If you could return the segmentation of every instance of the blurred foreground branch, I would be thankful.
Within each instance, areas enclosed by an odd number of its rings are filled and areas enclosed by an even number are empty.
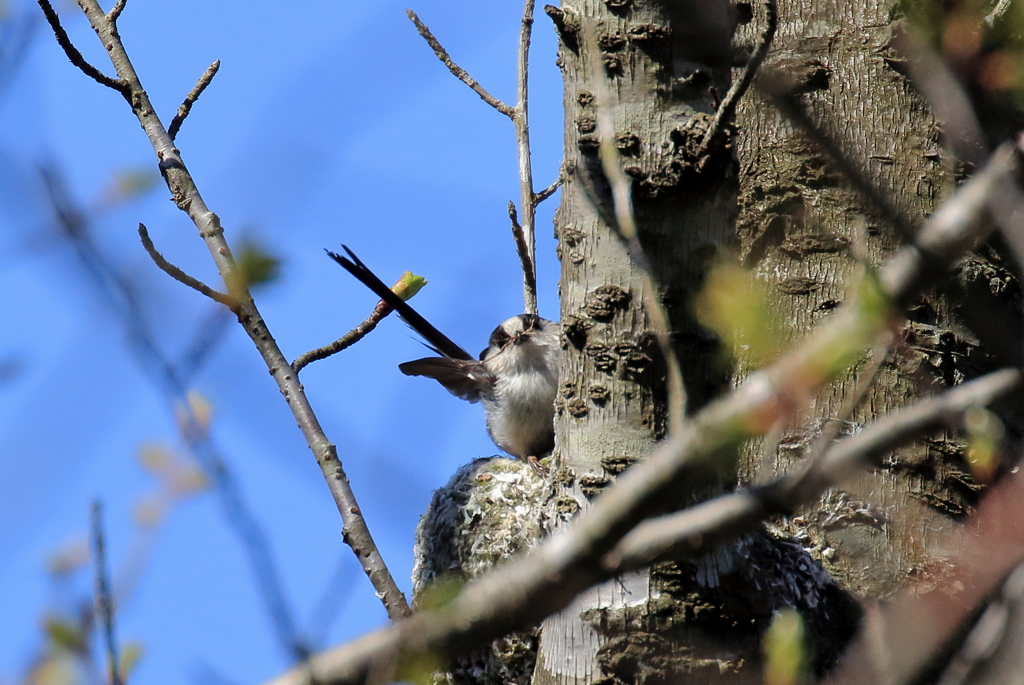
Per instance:
[[[120,664],[116,640],[114,615],[115,611],[106,559],[102,503],[96,499],[91,505],[91,536],[95,570],[95,589],[96,601],[102,622],[104,639],[108,662],[109,685],[121,685]]]

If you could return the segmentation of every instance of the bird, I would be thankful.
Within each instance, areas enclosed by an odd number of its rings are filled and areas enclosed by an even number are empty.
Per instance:
[[[554,448],[554,402],[558,384],[558,364],[560,352],[560,324],[529,313],[520,314],[504,320],[491,333],[487,346],[476,359],[432,325],[379,279],[348,247],[342,245],[348,257],[326,250],[327,254],[389,305],[426,341],[426,345],[440,356],[428,357],[399,364],[399,369],[404,375],[432,378],[457,397],[472,403],[480,402],[485,410],[487,431],[494,443],[502,450],[514,457],[534,462]]]

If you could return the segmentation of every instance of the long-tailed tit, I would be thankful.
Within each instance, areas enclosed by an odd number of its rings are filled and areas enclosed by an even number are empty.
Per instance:
[[[477,360],[429,323],[401,298],[393,292],[347,248],[343,246],[350,259],[328,251],[331,257],[399,313],[439,356],[420,359],[400,364],[399,369],[406,375],[432,377],[454,395],[471,402],[481,402],[485,408],[487,429],[491,438],[499,448],[518,458],[541,457],[554,447],[554,401],[557,388],[560,325],[531,314],[521,314],[503,321],[491,334],[488,345]]]

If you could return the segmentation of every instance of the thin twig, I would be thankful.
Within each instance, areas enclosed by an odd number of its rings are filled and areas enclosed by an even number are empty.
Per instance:
[[[559,177],[547,187],[539,192],[535,194],[534,201],[537,205],[549,198],[561,186],[564,181],[564,169],[560,169]]]
[[[669,434],[678,433],[682,430],[685,419],[687,399],[680,362],[672,344],[670,318],[659,296],[659,292],[650,264],[639,240],[633,210],[631,194],[631,180],[622,169],[616,144],[610,92],[597,59],[592,59],[594,66],[591,77],[596,107],[600,157],[603,171],[611,187],[617,233],[624,240],[628,253],[641,274],[647,315],[650,317],[661,352],[667,368],[668,422]],[[600,55],[594,30],[588,26],[585,32],[589,55]]]
[[[211,82],[218,71],[221,63],[219,59],[211,64],[204,73],[179,107],[168,128],[168,134],[174,141],[182,124],[190,112],[192,107],[199,97]]]
[[[112,23],[116,23],[124,9],[127,3],[127,0],[118,0],[107,14],[107,20]]]
[[[3,27],[4,34],[3,67],[0,71],[0,98],[4,97],[8,88],[21,71],[21,66],[25,61],[31,47],[35,45],[34,37],[39,26],[38,16],[31,11],[20,10],[14,11],[8,6],[8,11],[4,14]]]
[[[140,223],[138,231],[144,248],[157,266],[174,279],[215,301],[227,307],[237,314],[239,310],[239,302],[234,296],[216,291],[169,262],[157,251],[144,224]]]
[[[734,81],[726,95],[717,108],[703,138],[697,154],[698,162],[698,170],[702,170],[709,159],[708,154],[712,143],[722,130],[726,123],[732,120],[739,102],[750,86],[771,45],[778,23],[777,9],[775,0],[765,0],[766,18],[767,25],[746,65],[740,78]]]
[[[310,637],[311,643],[322,646],[326,643],[329,631],[333,623],[353,596],[358,586],[353,580],[357,570],[351,563],[351,557],[340,555],[333,572],[323,587],[308,616],[306,632]]]
[[[338,353],[358,342],[369,333],[387,316],[395,310],[384,301],[379,301],[370,315],[361,323],[337,340],[328,345],[306,352],[294,360],[291,365],[297,375],[305,366],[312,362],[321,360]]]
[[[160,120],[130,60],[114,24],[108,21],[97,0],[77,0],[105,49],[120,78],[127,83],[129,102],[151,144],[174,202],[195,224],[222,278],[238,301],[239,321],[266,364],[306,440],[344,523],[343,539],[353,550],[393,621],[411,614],[407,600],[388,569],[373,539],[340,461],[336,447],[326,436],[302,386],[273,336],[250,294],[226,239],[219,217],[207,206],[177,149]]]
[[[346,246],[341,245],[347,255],[346,257],[325,249],[327,255],[378,296],[396,310],[407,323],[434,349],[446,357],[464,360],[475,360],[468,352],[441,332],[407,303],[406,298],[412,296],[407,288],[403,286],[405,293],[401,294],[396,290],[389,287]]]
[[[108,672],[111,685],[121,685],[122,681],[120,671],[114,624],[114,601],[112,597],[106,560],[102,513],[102,503],[98,500],[94,500],[91,507],[91,534],[95,565],[95,590],[99,612],[102,621],[105,645],[108,661]]]
[[[535,222],[537,202],[533,187],[532,164],[529,131],[528,100],[528,78],[529,52],[531,41],[535,0],[525,0],[517,54],[517,102],[513,119],[516,137],[520,184],[520,203],[522,211],[522,240],[527,250],[528,260],[521,260],[524,271],[523,291],[524,295],[524,312],[536,315],[538,311],[536,281],[536,237]],[[517,250],[520,241],[517,236]]]
[[[524,287],[526,292],[536,293],[536,271],[525,232],[523,228],[519,223],[515,206],[513,202],[509,200],[508,207],[508,214],[510,219],[512,231],[524,278]]]
[[[88,62],[73,44],[61,24],[59,17],[48,0],[37,0],[37,1],[54,33],[57,41],[71,62],[85,74],[99,83],[118,92],[131,103],[131,95],[129,85],[124,79],[115,79],[104,74],[98,69]]]
[[[445,49],[433,35],[428,28],[411,9],[407,9],[407,15],[414,24],[420,34],[432,49],[437,57],[449,70],[453,75],[468,86],[475,92],[489,105],[501,113],[511,118],[515,118],[515,109],[492,95],[477,81],[453,61]]]

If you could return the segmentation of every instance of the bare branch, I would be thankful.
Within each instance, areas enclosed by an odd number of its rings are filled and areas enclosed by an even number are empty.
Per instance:
[[[722,131],[727,122],[731,121],[740,100],[751,84],[771,45],[778,23],[777,9],[775,0],[765,0],[766,18],[767,25],[746,65],[740,78],[735,81],[718,107],[705,133],[697,153],[699,171],[704,168],[708,159],[707,155],[714,140]]]
[[[124,9],[127,3],[127,0],[118,0],[107,14],[106,16],[108,21],[112,23],[116,23]]]
[[[216,291],[169,262],[157,251],[144,224],[140,223],[138,232],[144,247],[149,255],[158,267],[174,279],[193,289],[207,297],[227,307],[237,314],[240,310],[238,301],[233,296]]]
[[[426,41],[440,61],[446,66],[453,75],[468,86],[475,92],[489,105],[501,113],[513,119],[515,115],[515,109],[492,95],[478,82],[463,69],[453,61],[447,52],[426,26],[411,9],[407,9],[407,15],[414,24],[420,34]]]
[[[172,140],[176,138],[178,132],[182,124],[190,112],[192,107],[199,97],[211,82],[218,71],[221,63],[219,59],[211,64],[200,78],[178,109],[168,128],[168,134]]]
[[[364,321],[333,343],[307,352],[298,357],[291,365],[297,375],[310,362],[322,360],[344,350],[358,342],[369,333],[387,316],[395,310],[384,301],[379,301],[370,315]]]
[[[523,228],[519,223],[515,206],[513,202],[509,200],[508,207],[508,213],[511,223],[512,231],[524,278],[524,291],[532,294],[532,300],[534,304],[534,309],[532,313],[536,313],[536,270],[527,237]],[[527,304],[530,300],[530,295],[527,295]],[[526,308],[529,312],[529,304]]]
[[[55,35],[57,41],[73,65],[77,67],[88,76],[103,85],[113,89],[118,92],[131,103],[131,97],[129,85],[124,79],[115,79],[104,74],[88,62],[73,44],[61,24],[58,16],[48,0],[36,0],[43,12]]]
[[[106,559],[102,514],[102,503],[98,500],[94,500],[91,507],[91,535],[96,573],[95,590],[99,613],[102,621],[104,638],[108,661],[109,685],[122,685],[114,624],[114,601],[112,597]]]
[[[896,300],[900,307],[905,307],[927,282],[946,272],[955,260],[988,234],[989,227],[981,226],[981,218],[988,209],[995,215],[996,220],[1002,222],[1020,210],[1020,206],[1007,206],[1007,203],[1016,203],[1020,196],[1013,174],[1018,172],[1020,167],[1019,150],[1009,143],[1005,143],[990,156],[984,168],[957,189],[956,193],[931,216],[927,224],[915,234],[913,244],[899,250],[879,273],[881,284]]]
[[[958,77],[938,54],[930,49],[924,40],[910,28],[896,34],[894,48],[907,57],[906,64],[915,86],[925,97],[942,123],[943,144],[957,159],[972,165],[980,164],[988,153],[988,147],[974,108]],[[1018,188],[1007,186],[1005,195],[1000,202],[1010,208],[1008,212],[992,209],[1008,246],[1019,266],[1024,265],[1024,233],[1021,223],[1013,213],[1024,201]],[[968,307],[965,314],[971,326],[982,338],[982,342],[1005,356],[1008,350],[990,335],[985,336],[987,312]],[[1010,4],[1001,0],[993,11],[993,15],[1006,9]],[[985,20],[991,25],[991,16]]]
[[[633,210],[631,192],[631,179],[623,172],[616,144],[610,92],[598,61],[595,61],[591,77],[596,107],[600,158],[602,167],[611,187],[617,233],[624,241],[630,256],[639,269],[644,282],[644,296],[647,314],[651,319],[656,338],[667,368],[668,422],[669,434],[681,432],[685,421],[687,398],[680,362],[672,345],[670,319],[662,301],[650,264],[639,240]],[[585,33],[590,55],[601,55],[593,27],[586,27]]]
[[[535,195],[534,200],[535,204],[539,204],[549,198],[562,184],[564,180],[564,169],[560,169],[559,177],[547,187]]]
[[[537,201],[533,190],[532,163],[529,133],[528,98],[528,78],[529,52],[531,41],[535,0],[525,0],[517,56],[517,102],[513,119],[516,137],[520,184],[520,203],[522,211],[521,243],[525,245],[528,260],[520,259],[524,266],[524,312],[531,314],[538,314],[536,283],[536,238],[535,221]],[[517,235],[517,250],[520,250],[520,241]]]
[[[304,389],[267,326],[251,296],[226,240],[219,218],[206,204],[172,140],[160,120],[129,58],[115,26],[102,11],[97,0],[77,0],[107,52],[120,78],[127,84],[126,97],[151,143],[173,200],[194,222],[232,296],[237,299],[239,321],[264,360],[282,395],[288,399],[288,406],[314,455],[344,523],[343,539],[353,550],[392,619],[397,620],[411,613],[407,601],[385,564],[367,526],[338,456],[336,447],[328,440],[310,404]]]

